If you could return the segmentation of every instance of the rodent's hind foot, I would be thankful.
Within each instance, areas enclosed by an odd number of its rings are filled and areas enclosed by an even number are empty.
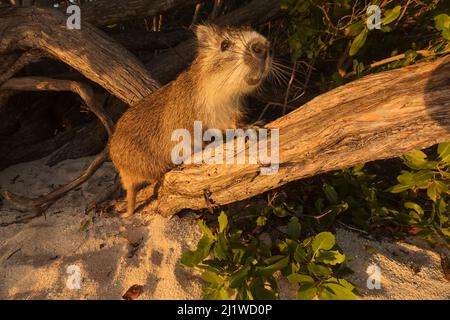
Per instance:
[[[131,217],[134,213],[135,212],[130,212],[129,211],[119,214],[119,217],[122,218],[127,218]]]

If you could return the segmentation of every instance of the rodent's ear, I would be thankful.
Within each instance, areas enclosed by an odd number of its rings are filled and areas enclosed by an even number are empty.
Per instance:
[[[195,32],[198,42],[202,43],[209,42],[209,41],[214,33],[213,27],[210,25],[197,25],[195,29]]]

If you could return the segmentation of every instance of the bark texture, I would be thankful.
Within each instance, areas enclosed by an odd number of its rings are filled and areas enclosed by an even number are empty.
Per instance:
[[[159,85],[145,69],[142,63],[119,44],[104,33],[88,23],[83,23],[80,30],[71,30],[66,28],[66,17],[57,10],[31,7],[29,8],[16,8],[1,10],[0,15],[0,57],[11,62],[0,64],[0,74],[4,74],[15,65],[22,66],[26,62],[36,60],[36,49],[43,55],[64,62],[126,103],[131,104],[157,89]],[[17,52],[26,52],[22,54],[17,56]],[[12,76],[10,70],[8,75]]]

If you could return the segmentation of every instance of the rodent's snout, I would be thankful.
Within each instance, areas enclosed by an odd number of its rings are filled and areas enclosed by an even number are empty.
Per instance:
[[[262,81],[267,75],[270,71],[272,58],[272,53],[270,43],[269,41],[262,37],[258,37],[249,43],[245,61],[250,68],[249,73],[245,78],[247,84],[254,87],[260,85]]]
[[[258,40],[258,41],[252,43],[250,47],[251,47],[251,51],[253,56],[262,60],[266,60],[270,50],[270,46],[268,42],[265,43]]]

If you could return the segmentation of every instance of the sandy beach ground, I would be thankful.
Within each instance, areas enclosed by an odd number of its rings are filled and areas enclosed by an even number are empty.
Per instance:
[[[98,194],[113,184],[115,174],[111,163],[106,163],[86,184],[62,198],[48,211],[46,217],[35,218],[25,224],[14,222],[30,215],[28,211],[11,208],[5,200],[0,204],[0,299],[121,299],[123,294],[133,285],[140,285],[144,287],[139,299],[201,299],[203,284],[199,277],[178,264],[183,251],[194,247],[201,235],[194,216],[163,218],[145,210],[130,219],[125,220],[104,215],[92,218],[92,213],[86,215],[85,210]],[[355,273],[347,278],[358,287],[363,299],[450,299],[450,282],[444,278],[438,253],[411,239],[397,243],[372,241],[361,237],[356,233],[340,229],[337,233],[337,241],[349,260],[348,265]],[[45,159],[17,165],[0,172],[0,192],[7,190],[28,196],[41,194],[74,178],[87,167],[92,158],[65,161],[51,168],[45,166]],[[371,264],[377,266],[381,273],[381,289],[367,289],[368,268]],[[281,281],[282,298],[289,299],[295,296],[295,288],[285,281]],[[73,278],[80,275],[80,288],[74,288]]]

